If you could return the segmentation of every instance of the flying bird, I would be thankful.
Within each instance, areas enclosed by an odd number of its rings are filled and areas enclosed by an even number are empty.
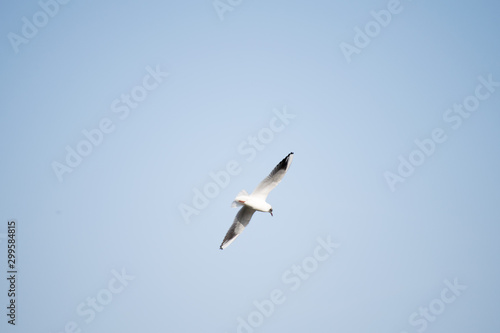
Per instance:
[[[266,202],[266,199],[271,190],[275,188],[282,179],[290,166],[293,158],[293,152],[289,153],[272,171],[255,189],[250,195],[244,190],[240,191],[233,202],[232,207],[244,206],[239,211],[236,216],[233,223],[226,234],[220,248],[222,250],[228,246],[242,233],[244,229],[249,223],[255,211],[268,212],[273,216],[273,210],[270,204]]]

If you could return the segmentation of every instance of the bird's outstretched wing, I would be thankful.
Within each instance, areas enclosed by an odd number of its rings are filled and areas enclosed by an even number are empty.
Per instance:
[[[221,250],[228,246],[242,233],[244,229],[249,223],[255,211],[255,210],[247,206],[243,206],[238,212],[235,218],[233,223],[226,234],[222,243],[220,246]]]
[[[255,189],[250,196],[261,198],[265,200],[271,190],[275,188],[282,179],[290,166],[293,158],[293,152],[289,153],[272,171]]]

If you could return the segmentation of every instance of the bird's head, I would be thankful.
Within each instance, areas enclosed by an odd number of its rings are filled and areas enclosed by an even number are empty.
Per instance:
[[[273,209],[271,208],[270,207],[269,212],[271,215],[272,217],[273,215]]]

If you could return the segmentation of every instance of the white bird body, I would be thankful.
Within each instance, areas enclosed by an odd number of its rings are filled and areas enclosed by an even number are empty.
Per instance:
[[[232,207],[245,206],[247,206],[255,210],[263,212],[269,212],[272,208],[270,204],[258,197],[253,197],[255,196],[250,195],[244,190],[242,190],[236,197],[234,201],[233,202]]]
[[[276,187],[278,183],[282,180],[290,165],[293,158],[293,152],[285,157],[261,183],[256,188],[250,195],[244,190],[240,191],[233,202],[231,207],[243,206],[237,214],[220,247],[221,250],[230,245],[242,232],[249,223],[255,211],[268,212],[272,215],[272,206],[265,201],[270,191]]]

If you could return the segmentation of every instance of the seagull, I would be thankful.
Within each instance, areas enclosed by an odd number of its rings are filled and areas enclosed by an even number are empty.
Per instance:
[[[236,216],[233,223],[226,234],[220,248],[222,250],[228,246],[242,233],[244,229],[249,223],[255,211],[268,212],[273,216],[273,210],[270,204],[266,202],[266,199],[271,190],[273,190],[283,178],[291,164],[293,157],[293,151],[285,157],[259,185],[255,189],[250,195],[244,190],[240,191],[233,202],[232,207],[244,206],[239,211]]]

